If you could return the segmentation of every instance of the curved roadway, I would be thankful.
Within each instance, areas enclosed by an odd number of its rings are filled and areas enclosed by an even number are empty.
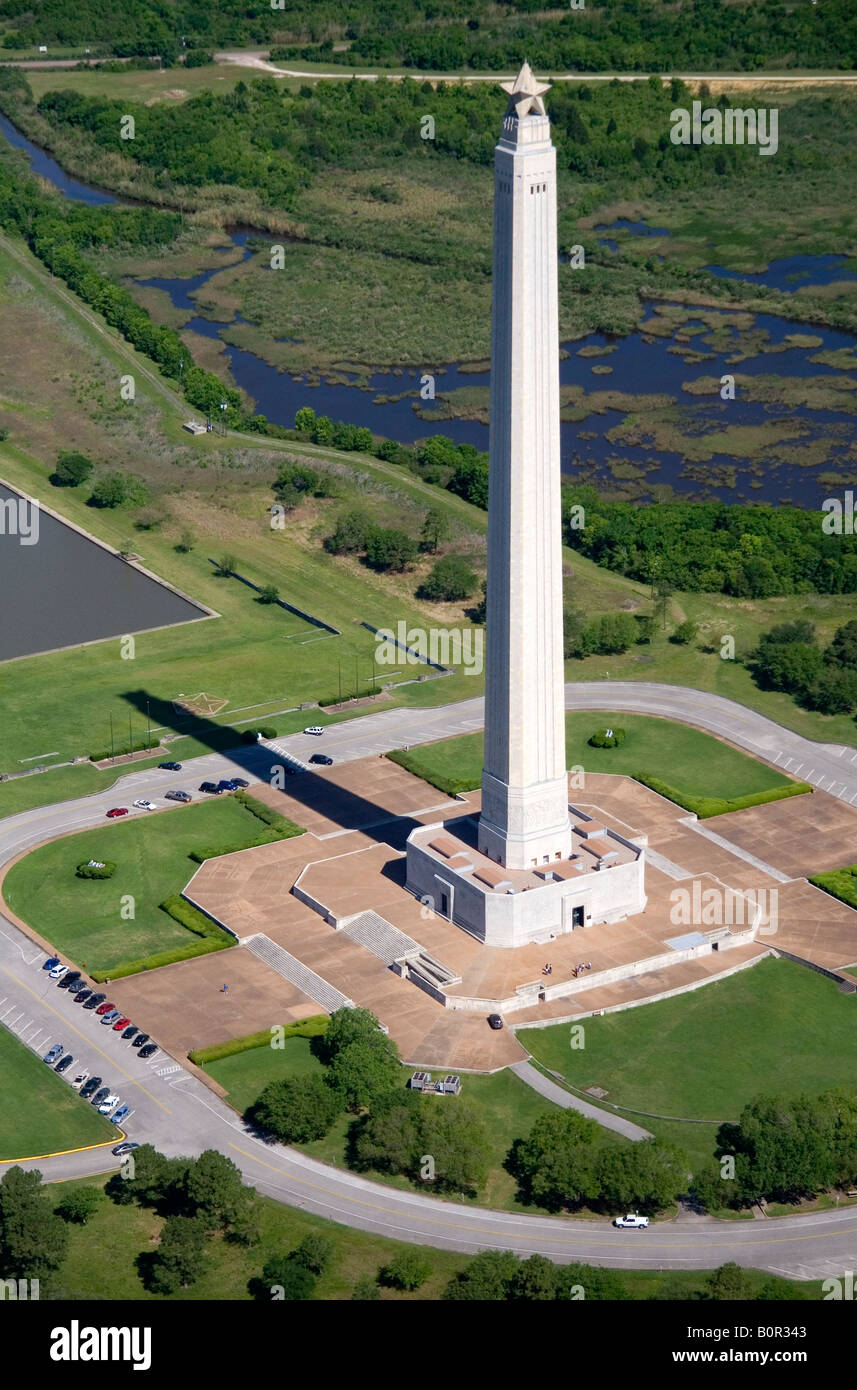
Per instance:
[[[440,1200],[378,1184],[257,1137],[230,1108],[179,1063],[161,1053],[147,1065],[109,1028],[106,1033],[49,981],[40,968],[46,954],[0,912],[0,1020],[39,1054],[59,1039],[91,1070],[100,1069],[135,1109],[127,1125],[130,1138],[149,1140],[167,1154],[196,1153],[213,1146],[236,1162],[248,1183],[275,1199],[344,1224],[406,1241],[474,1253],[483,1248],[511,1249],[520,1254],[543,1253],[558,1261],[580,1260],[617,1267],[713,1268],[728,1260],[797,1277],[828,1277],[857,1263],[857,1208],[778,1220],[719,1222],[707,1219],[657,1223],[644,1233],[615,1231],[607,1222],[522,1215]],[[857,749],[812,743],[734,701],[688,688],[636,682],[599,682],[565,687],[567,708],[624,710],[673,718],[705,729],[849,801],[857,800]],[[482,727],[482,698],[432,710],[390,709],[327,727],[324,743],[339,762]],[[63,833],[102,823],[109,806],[145,795],[163,796],[165,774],[155,768],[122,775],[111,791],[10,816],[0,822],[0,869],[28,848]],[[229,773],[238,764],[250,777],[264,775],[273,755],[266,745],[206,755],[183,764],[187,781]],[[56,1156],[21,1156],[24,1166],[40,1168],[49,1181],[100,1173],[115,1162],[105,1147]],[[299,757],[317,745],[300,733],[279,740]]]

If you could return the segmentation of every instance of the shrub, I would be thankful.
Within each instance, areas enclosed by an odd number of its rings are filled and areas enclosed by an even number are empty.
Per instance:
[[[117,867],[116,863],[111,861],[97,862],[91,861],[82,863],[77,865],[75,872],[78,877],[84,879],[110,879],[114,874]]]
[[[378,570],[401,572],[414,562],[418,553],[418,543],[403,531],[395,528],[372,527],[367,534],[365,543],[366,557],[369,565]]]
[[[145,487],[138,479],[120,472],[111,472],[102,476],[95,484],[88,502],[94,507],[106,509],[124,505],[131,502],[141,502],[145,500]]]
[[[78,486],[89,479],[92,473],[94,465],[85,455],[75,451],[63,451],[58,454],[56,468],[50,478],[50,482],[55,486]]]
[[[670,639],[675,644],[686,645],[692,642],[696,637],[698,633],[698,625],[690,620],[686,620],[676,627]]]
[[[285,838],[304,833],[303,829],[263,802],[257,799],[245,791],[239,790],[234,797],[247,811],[267,825],[276,830]]]
[[[625,729],[604,728],[593,733],[588,740],[589,745],[596,748],[609,748],[621,746],[625,739]]]
[[[225,939],[228,945],[233,939],[216,923],[195,906],[177,894],[169,897],[160,904],[160,908],[181,925],[200,937],[215,939]]]
[[[461,556],[449,555],[438,560],[417,591],[417,597],[435,601],[454,601],[464,599],[473,594],[478,584],[477,576],[466,561]]]
[[[659,779],[642,772],[634,772],[634,778],[660,795],[694,813],[701,819],[707,818],[793,796],[812,792],[812,785],[805,783],[795,783],[732,799],[698,796],[680,791]]]
[[[114,750],[110,749],[94,752],[90,752],[89,757],[92,762],[102,761],[115,756],[124,756],[131,752],[144,751],[151,751],[153,755],[164,751],[160,744],[152,745],[144,738],[135,741],[129,746],[119,746]]]
[[[203,1066],[226,1057],[263,1046],[270,1046],[272,1041],[272,1028],[261,1031],[206,1048],[192,1050],[188,1055],[196,1065]],[[283,1026],[281,1037],[285,1038],[295,1036],[311,1038],[323,1035],[327,1028],[328,1022],[328,1015],[319,1015]]]
[[[147,970],[157,969],[170,964],[190,959],[214,951],[227,948],[237,944],[234,939],[228,938],[222,933],[223,939],[207,938],[191,944],[118,964],[107,969],[93,970],[89,972],[93,981],[101,983],[107,979],[115,980]]]
[[[250,1110],[249,1116],[254,1122],[283,1142],[290,1143],[306,1143],[324,1137],[343,1106],[333,1089],[318,1075],[288,1077],[267,1084]]]
[[[235,556],[231,554],[224,554],[217,560],[216,565],[215,572],[218,577],[229,577],[235,573],[235,569],[237,562]]]
[[[260,603],[268,605],[277,603],[280,597],[278,588],[272,584],[266,584],[260,587],[258,597]]]
[[[401,1290],[412,1291],[422,1286],[433,1272],[433,1268],[421,1251],[415,1248],[407,1248],[399,1252],[388,1265],[382,1268],[381,1277],[384,1283]]]
[[[291,1258],[297,1263],[307,1269],[315,1276],[323,1274],[331,1262],[335,1253],[335,1243],[329,1238],[317,1233],[311,1233],[305,1237],[292,1253]]]

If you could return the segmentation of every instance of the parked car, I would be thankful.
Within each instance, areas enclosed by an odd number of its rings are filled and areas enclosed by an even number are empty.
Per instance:
[[[122,1157],[135,1150],[140,1145],[132,1141],[123,1141],[112,1149],[112,1155]],[[111,1118],[116,1122],[120,1114],[123,1119],[122,1111],[127,1113],[129,1109],[128,1105],[123,1105],[114,1114]]]
[[[80,1004],[92,996],[92,991],[89,986],[85,986],[84,988],[78,989],[74,996],[74,1002]]]
[[[89,1072],[87,1068],[78,1072],[74,1077],[71,1082],[72,1087],[79,1090],[82,1087],[89,1077]]]
[[[61,989],[68,989],[73,986],[77,987],[82,978],[82,972],[78,971],[67,972],[59,981],[57,986]]]
[[[211,794],[220,794],[221,789],[218,784],[208,781],[201,783],[199,791]]]
[[[157,1044],[151,1042],[140,1048],[139,1056],[144,1059],[152,1057],[158,1050]]]
[[[139,1031],[136,1025],[131,1024],[123,1031],[122,1036],[123,1039],[132,1039]]]
[[[138,1033],[134,1038],[131,1045],[136,1048],[142,1046],[149,1041],[149,1035],[146,1033]]]
[[[100,1107],[109,1094],[109,1087],[103,1086],[92,1096],[90,1103],[96,1108]]]
[[[504,1025],[502,1017],[499,1014],[493,1013],[488,1016],[488,1022],[490,1027],[495,1030],[502,1029]]]
[[[332,765],[334,761],[332,757],[322,754],[314,754],[309,759],[310,763],[324,765]]]
[[[67,1054],[56,1064],[55,1071],[58,1073],[64,1073],[71,1065],[74,1059],[72,1054]]]
[[[115,1009],[115,1006],[112,1002],[108,1001],[101,1004],[96,1008],[96,1015],[101,1016]]]
[[[119,1096],[114,1093],[110,1093],[98,1107],[99,1113],[106,1114],[116,1106],[119,1100]]]
[[[141,798],[134,801],[134,807],[140,809],[153,810],[157,809],[157,805],[150,800],[145,798]]]
[[[45,1063],[52,1065],[58,1060],[64,1050],[62,1044],[55,1044],[50,1049],[43,1059]]]
[[[158,765],[160,769],[174,771],[178,771],[182,769],[182,765],[180,762],[172,761],[165,761]]]
[[[80,1090],[81,1097],[88,1100],[97,1090],[102,1085],[102,1079],[99,1075],[89,1078]]]
[[[239,777],[233,777],[231,780],[235,788],[243,789],[248,788],[250,784],[247,780]]]
[[[614,1227],[623,1228],[644,1229],[649,1226],[649,1217],[633,1214],[629,1214],[625,1216],[615,1218],[613,1223]]]
[[[96,1008],[106,999],[106,995],[103,993],[91,993],[89,998],[85,1002],[83,1006],[85,1010],[92,1010]]]
[[[101,1025],[112,1025],[121,1015],[120,1010],[114,1008],[101,1017]]]
[[[320,736],[325,732],[323,726],[308,726],[303,731],[305,735]]]
[[[237,783],[230,779],[221,779],[218,785],[218,789],[223,792],[230,792],[238,790]]]
[[[113,1025],[114,1031],[120,1031],[128,1025],[130,1020],[127,1016],[121,1016]]]
[[[188,793],[181,790],[170,790],[165,795],[165,799],[176,801],[183,803],[187,803],[192,801],[192,796]]]
[[[53,967],[50,972],[49,977],[54,980],[58,980],[62,978],[62,976],[68,972],[68,967],[61,963]]]
[[[113,807],[106,814],[108,818],[115,818],[122,817],[128,814],[129,812],[127,807]]]
[[[42,967],[43,970],[48,971],[52,970],[61,963],[59,957],[49,957],[44,963]]]

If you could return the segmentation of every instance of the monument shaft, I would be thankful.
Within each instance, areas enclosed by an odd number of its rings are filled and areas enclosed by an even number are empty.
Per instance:
[[[495,154],[485,745],[482,809],[478,840],[481,851],[506,867],[523,869],[569,857],[571,846],[565,757],[560,470],[559,368],[555,151],[539,95],[521,91],[513,91]]]

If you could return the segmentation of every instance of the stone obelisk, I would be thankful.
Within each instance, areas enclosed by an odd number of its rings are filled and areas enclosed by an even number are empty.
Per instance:
[[[571,842],[565,758],[563,664],[556,170],[555,155],[542,97],[548,86],[538,84],[526,62],[514,82],[501,85],[510,96],[495,156],[487,610],[485,750],[478,848],[505,867],[529,869],[569,857]]]

